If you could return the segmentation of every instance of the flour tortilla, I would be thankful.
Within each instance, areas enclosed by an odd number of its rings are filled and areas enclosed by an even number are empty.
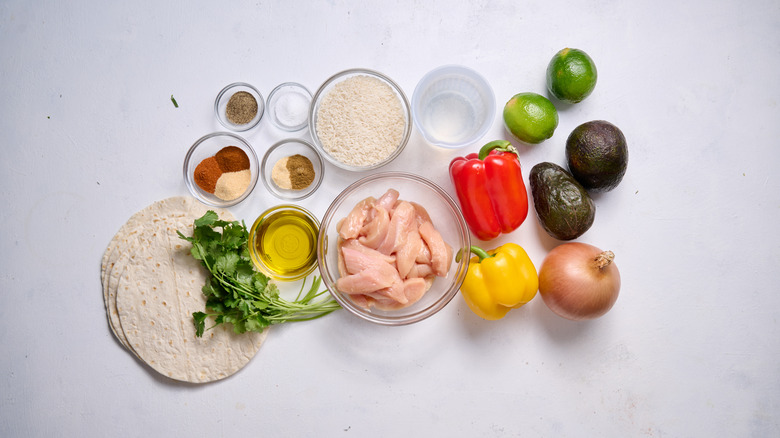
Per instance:
[[[147,227],[150,223],[163,218],[181,217],[185,215],[196,216],[192,219],[200,217],[209,209],[192,197],[179,196],[169,198],[155,202],[134,214],[122,226],[112,239],[104,252],[101,262],[101,277],[104,287],[106,286],[108,273],[122,253],[126,252],[128,243],[132,240],[132,236],[138,233],[143,227]],[[219,215],[229,214],[228,210],[220,209],[215,209]],[[231,215],[227,220],[233,220]],[[104,299],[106,297],[104,289]]]
[[[230,376],[247,364],[260,348],[269,332],[234,334],[231,325],[221,325],[205,332],[202,338],[196,338],[192,312],[204,311],[206,299],[200,290],[208,279],[208,272],[190,254],[191,244],[179,238],[176,231],[191,235],[194,221],[209,209],[192,198],[171,198],[154,204],[134,215],[109,244],[113,249],[101,264],[106,304],[110,325],[121,342],[152,368],[164,375],[176,380],[199,383],[214,381]],[[223,220],[235,220],[227,210],[214,209]],[[213,320],[208,320],[207,327],[213,326]]]
[[[131,350],[121,329],[117,313],[115,296],[116,288],[116,283],[123,272],[128,258],[134,257],[136,248],[145,242],[145,234],[154,233],[158,226],[164,226],[158,222],[190,215],[193,220],[201,216],[207,211],[207,207],[191,197],[174,197],[155,202],[136,213],[126,222],[114,236],[105,251],[101,263],[101,277],[103,289],[104,301],[110,328],[122,345]],[[225,216],[227,220],[233,220],[229,212],[221,210],[217,213]],[[149,225],[158,225],[153,227]]]

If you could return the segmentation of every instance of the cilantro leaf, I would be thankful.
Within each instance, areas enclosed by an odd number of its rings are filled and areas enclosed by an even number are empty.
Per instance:
[[[209,227],[220,218],[218,216],[213,210],[209,210],[201,218],[194,220],[194,225],[196,229],[198,228]]]
[[[198,312],[192,314],[198,338],[204,334],[207,317],[214,316],[214,324],[211,328],[225,323],[232,324],[234,333],[261,332],[268,326],[287,322],[312,320],[323,316],[341,307],[332,297],[327,296],[319,300],[328,291],[319,291],[321,281],[316,275],[307,293],[302,294],[305,284],[305,279],[298,297],[293,302],[280,298],[277,286],[263,273],[256,271],[249,255],[248,231],[244,222],[220,220],[214,211],[210,210],[195,221],[191,238],[178,231],[179,238],[192,243],[191,256],[200,262],[211,274],[201,290],[207,300],[205,307],[212,313]]]
[[[195,312],[192,314],[194,323],[196,327],[196,336],[200,338],[203,334],[205,327],[205,321],[207,314],[203,312]]]

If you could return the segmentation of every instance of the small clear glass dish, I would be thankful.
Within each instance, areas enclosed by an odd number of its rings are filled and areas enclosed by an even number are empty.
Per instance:
[[[496,112],[496,102],[492,88],[482,76],[472,69],[456,65],[447,65],[432,70],[421,79],[413,92],[411,108],[414,122],[421,134],[430,144],[446,148],[459,148],[471,145],[480,140],[492,126]]]
[[[303,140],[295,138],[290,138],[278,142],[270,147],[264,155],[261,164],[262,181],[269,192],[281,199],[292,201],[305,199],[310,196],[319,188],[324,176],[324,166],[319,153],[311,144]],[[296,155],[300,155],[307,158],[312,165],[313,179],[306,188],[298,189],[283,187],[287,184],[281,185],[275,181],[274,174],[275,166],[283,164],[279,161]],[[282,178],[288,178],[290,169],[277,169],[277,177],[280,177],[278,170],[282,171]]]
[[[278,128],[285,131],[292,132],[299,131],[308,126],[309,108],[312,100],[312,96],[308,89],[300,84],[292,82],[287,82],[279,85],[270,92],[268,99],[268,111],[272,124]]]
[[[265,103],[262,94],[254,87],[248,83],[236,82],[227,86],[220,91],[216,98],[214,107],[216,116],[219,121],[225,128],[238,132],[246,131],[254,127],[259,123],[263,116],[265,111]],[[246,107],[252,103],[252,99],[247,98],[247,94],[253,98],[256,105],[254,116],[250,119],[247,118],[252,114],[251,109]],[[239,109],[244,108],[244,110],[232,116],[227,113],[234,108]],[[231,109],[227,108],[233,96],[237,97],[233,104],[231,104]]]
[[[246,199],[253,190],[258,180],[259,168],[257,155],[251,145],[244,139],[237,134],[226,132],[215,132],[206,135],[197,140],[189,149],[184,159],[183,172],[186,185],[192,195],[204,204],[216,207],[229,207],[237,204]],[[243,194],[232,200],[224,200],[202,189],[195,181],[195,170],[202,161],[210,157],[214,157],[220,150],[229,146],[235,146],[244,151],[249,159],[250,182]]]
[[[263,212],[255,221],[250,229],[249,240],[249,247],[250,257],[257,269],[272,278],[281,281],[296,281],[304,278],[314,271],[317,266],[316,242],[320,224],[317,218],[309,211],[299,206],[290,204],[286,204],[273,207]]]

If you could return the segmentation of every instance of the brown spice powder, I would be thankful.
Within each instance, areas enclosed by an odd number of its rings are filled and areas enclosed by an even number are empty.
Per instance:
[[[224,172],[235,172],[248,169],[250,168],[250,161],[248,156],[241,148],[234,146],[227,146],[218,151],[215,155],[215,157],[220,168]]]
[[[231,96],[226,107],[226,116],[230,122],[239,125],[247,124],[254,119],[258,112],[258,104],[255,98],[251,93],[244,91],[238,91]]]
[[[314,181],[315,175],[315,171],[311,162],[307,157],[299,154],[296,154],[289,157],[286,163],[287,171],[288,169],[292,190],[301,190],[309,186]]]

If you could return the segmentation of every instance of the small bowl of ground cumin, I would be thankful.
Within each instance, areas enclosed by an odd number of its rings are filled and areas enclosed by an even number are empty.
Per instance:
[[[240,82],[236,82],[227,86],[220,91],[215,101],[215,109],[216,117],[223,126],[228,129],[239,132],[248,130],[257,125],[263,116],[265,108],[265,103],[262,95],[256,88],[249,84]]]
[[[338,167],[352,171],[366,171],[376,169],[389,163],[401,153],[409,140],[413,124],[409,102],[402,90],[393,80],[381,73],[366,69],[352,69],[337,73],[323,83],[313,98],[309,114],[309,129],[316,146],[327,160]]]
[[[237,204],[245,199],[253,190],[257,182],[259,171],[258,158],[252,147],[245,139],[235,134],[227,132],[215,132],[204,136],[197,140],[190,148],[185,157],[183,169],[185,182],[192,195],[205,204],[216,207],[229,207]]]
[[[264,156],[261,165],[261,172],[264,184],[269,191],[278,198],[288,200],[300,200],[311,196],[319,187],[323,179],[324,167],[319,153],[311,144],[303,140],[295,138],[290,138],[278,142],[270,147]]]

